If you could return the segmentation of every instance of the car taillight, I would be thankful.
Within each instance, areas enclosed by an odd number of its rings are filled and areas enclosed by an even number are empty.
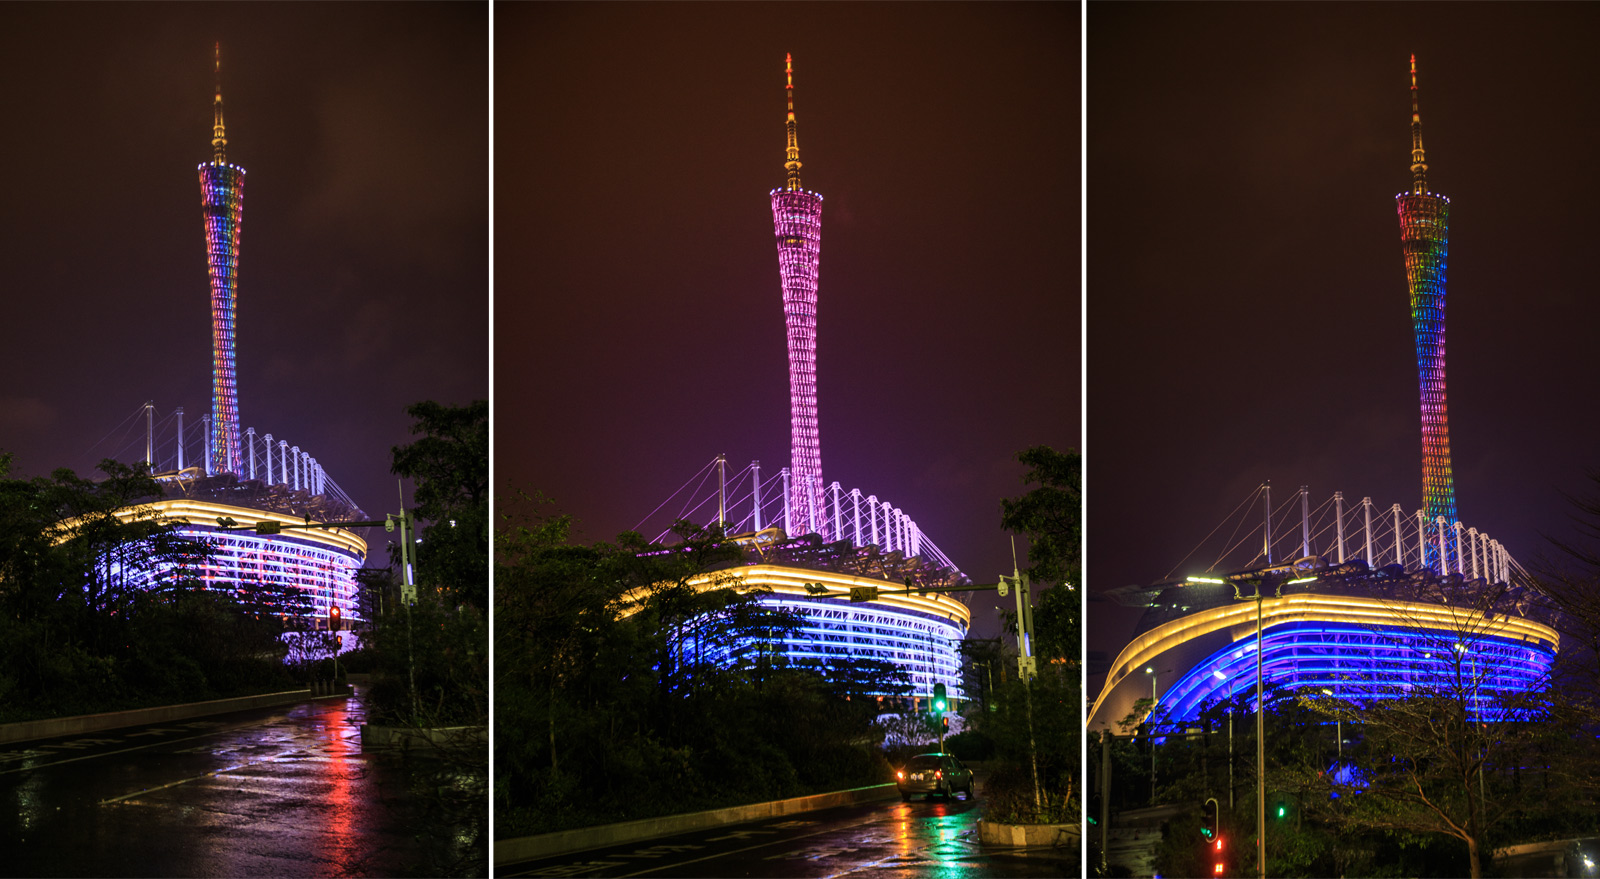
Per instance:
[[[936,779],[942,779],[942,770],[936,770],[935,775]]]

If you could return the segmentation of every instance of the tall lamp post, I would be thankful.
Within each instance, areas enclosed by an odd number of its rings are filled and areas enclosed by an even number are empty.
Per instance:
[[[1269,580],[1275,583],[1274,598],[1282,598],[1282,586],[1314,580],[1316,578],[1303,578],[1285,581],[1280,579],[1270,569],[1251,576],[1228,580],[1233,587],[1235,600],[1253,602],[1257,605],[1256,636],[1256,692],[1257,772],[1258,878],[1266,878],[1265,819],[1265,779],[1263,640],[1263,604],[1265,597],[1264,587]],[[1247,582],[1255,584],[1254,594],[1248,595],[1242,593],[1240,585]],[[1191,577],[1192,582],[1218,582],[1214,579]]]
[[[1342,763],[1342,715],[1336,714],[1337,760]],[[1334,690],[1326,688],[1322,688],[1321,692],[1336,699],[1337,695]]]
[[[1231,695],[1229,696],[1228,721],[1228,782],[1230,813],[1234,806],[1234,779],[1233,756],[1233,709]],[[1226,683],[1227,677],[1218,669],[1213,671],[1213,676]]]
[[[1151,791],[1150,802],[1153,807],[1156,800],[1156,755],[1154,729],[1154,724],[1152,720],[1149,731],[1149,738],[1151,753]],[[1150,716],[1153,717],[1158,699],[1157,690],[1157,681],[1158,675],[1153,667],[1146,667],[1145,673],[1151,675],[1152,687],[1152,695]]]

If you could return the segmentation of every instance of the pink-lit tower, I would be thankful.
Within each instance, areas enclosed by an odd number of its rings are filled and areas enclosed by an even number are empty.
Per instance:
[[[1411,55],[1412,138],[1411,167],[1413,182],[1410,191],[1396,196],[1415,334],[1421,408],[1423,511],[1430,528],[1441,518],[1447,527],[1458,522],[1449,442],[1445,360],[1446,337],[1445,322],[1449,198],[1428,191],[1426,180],[1427,170],[1418,105],[1415,55]]]
[[[828,521],[824,514],[819,432],[816,368],[817,284],[820,253],[820,223],[822,195],[802,189],[793,96],[792,56],[786,55],[787,138],[785,167],[788,175],[784,186],[770,192],[779,262],[788,343],[791,408],[791,477],[789,487],[790,528],[797,534],[811,533],[828,534]]]
[[[213,150],[212,160],[199,166],[207,244],[213,323],[213,390],[212,413],[206,465],[208,474],[242,474],[235,349],[237,274],[245,168],[226,162],[226,140],[220,79],[220,44],[216,45]]]

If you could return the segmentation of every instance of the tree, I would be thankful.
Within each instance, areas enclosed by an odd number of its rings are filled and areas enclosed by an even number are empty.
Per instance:
[[[419,582],[448,591],[456,601],[482,609],[488,608],[489,552],[488,470],[489,426],[487,401],[479,400],[462,407],[448,407],[429,400],[409,406],[406,411],[415,419],[411,432],[422,438],[393,450],[392,473],[414,480],[417,515],[424,523],[423,548],[417,555]]]
[[[8,479],[11,456],[0,454],[0,695],[0,718],[17,720],[235,695],[242,691],[288,684],[277,640],[281,620],[242,608],[235,590],[208,590],[198,574],[212,551],[204,541],[185,538],[144,502],[161,497],[161,489],[143,469],[106,461],[99,466],[104,477],[94,481],[64,469],[33,479]]]
[[[994,738],[1001,754],[1031,762],[1038,757],[1040,778],[1058,780],[1063,806],[1078,793],[1079,761],[1061,755],[1079,753],[1081,741],[1081,602],[1078,587],[1081,574],[1081,459],[1076,451],[1058,452],[1044,445],[1020,451],[1016,459],[1028,467],[1022,482],[1034,487],[1021,497],[1001,500],[1002,527],[1028,537],[1029,579],[1049,586],[1040,595],[1034,613],[1034,654],[1041,661],[1039,677],[1030,686],[1025,682],[999,688],[998,711],[985,718],[984,731]],[[1004,782],[1004,774],[996,773],[996,781]]]
[[[718,532],[679,522],[670,545],[647,544],[638,534],[624,533],[613,543],[575,544],[571,520],[540,495],[503,494],[496,543],[496,796],[505,832],[528,833],[795,796],[888,780],[886,762],[877,751],[879,694],[909,691],[904,674],[868,660],[842,660],[813,665],[790,662],[782,643],[803,621],[732,578],[718,581],[717,573],[745,563],[742,550]]]
[[[410,431],[421,438],[392,450],[392,472],[413,480],[417,516],[422,520],[416,554],[417,601],[404,612],[379,615],[369,635],[377,676],[372,687],[373,712],[388,721],[435,726],[487,724],[489,646],[487,624],[489,566],[488,519],[488,407],[485,400],[454,408],[426,400],[406,408],[415,421]],[[369,574],[362,584],[382,590],[389,579]],[[379,600],[396,603],[397,595],[385,594]],[[391,565],[399,560],[391,549]]]
[[[1023,479],[1024,484],[1036,486],[1021,497],[1002,499],[1001,527],[1029,538],[1027,572],[1032,582],[1049,584],[1035,611],[1036,653],[1041,656],[1080,661],[1081,643],[1080,635],[1081,603],[1077,587],[1081,582],[1081,458],[1075,450],[1060,453],[1044,445],[1021,451],[1016,458],[1029,468]]]
[[[1320,787],[1341,801],[1329,816],[1342,825],[1403,833],[1443,835],[1464,843],[1471,877],[1482,877],[1496,827],[1514,816],[1538,812],[1548,801],[1548,786],[1523,786],[1523,775],[1548,778],[1549,757],[1573,727],[1542,689],[1531,692],[1505,691],[1494,678],[1504,658],[1492,649],[1497,617],[1516,612],[1514,588],[1473,586],[1444,595],[1450,626],[1412,619],[1399,631],[1374,630],[1376,635],[1391,639],[1397,653],[1426,654],[1444,669],[1424,676],[1380,666],[1350,674],[1360,698],[1320,692],[1302,692],[1299,699],[1310,709],[1359,730],[1359,745],[1351,751],[1355,771],[1322,774]],[[1409,611],[1398,605],[1393,615],[1407,620]]]

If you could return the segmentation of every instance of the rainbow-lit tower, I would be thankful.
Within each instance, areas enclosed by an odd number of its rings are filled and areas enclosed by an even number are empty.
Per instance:
[[[820,222],[822,195],[802,189],[793,96],[792,55],[786,55],[786,185],[770,193],[779,260],[788,343],[791,406],[790,522],[784,524],[792,534],[829,533],[823,505],[823,488],[820,452],[816,368],[817,286],[820,251]]]
[[[213,150],[212,160],[199,166],[207,244],[213,323],[213,392],[212,413],[206,465],[208,474],[242,474],[235,349],[238,258],[245,168],[226,162],[226,143],[220,76],[220,44],[216,45]]]
[[[1442,517],[1447,526],[1458,522],[1449,445],[1445,361],[1446,278],[1449,198],[1428,191],[1418,98],[1415,56],[1411,56],[1412,143],[1411,166],[1413,181],[1410,191],[1396,196],[1415,333],[1421,407],[1423,510],[1429,524]]]

